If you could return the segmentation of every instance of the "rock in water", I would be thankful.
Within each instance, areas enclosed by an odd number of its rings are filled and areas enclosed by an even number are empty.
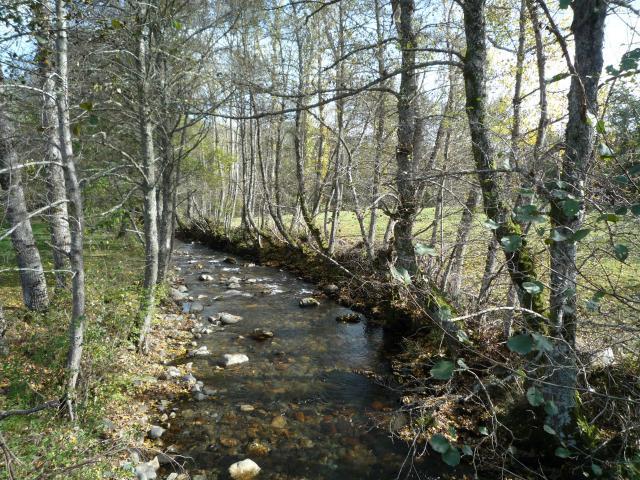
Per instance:
[[[219,319],[221,323],[227,325],[231,324],[235,324],[239,322],[243,319],[243,317],[225,312],[221,312],[219,315]]]
[[[249,359],[246,355],[237,353],[235,354],[223,354],[222,364],[226,367],[239,364],[245,363],[249,361]]]
[[[187,353],[189,357],[200,356],[205,356],[210,354],[210,353],[207,346],[203,344],[203,346],[196,348],[198,349],[191,350]]]
[[[204,310],[204,306],[202,303],[198,302],[193,302],[190,307],[190,312],[193,313],[198,313],[203,311]]]
[[[273,332],[259,328],[256,328],[250,335],[251,338],[258,341],[264,341],[273,338],[274,336]]]
[[[148,462],[139,464],[135,468],[135,473],[138,480],[152,480],[157,478],[156,472],[160,467],[159,461],[157,457],[154,457],[154,459]]]
[[[201,281],[210,282],[214,280],[214,279],[211,275],[203,273],[199,276],[199,280]]]
[[[165,429],[159,426],[153,425],[148,432],[148,434],[149,438],[154,439],[158,439],[164,434],[165,430]]]
[[[188,295],[174,288],[170,288],[170,296],[173,300],[177,302],[182,301],[188,298]]]
[[[228,257],[223,260],[224,264],[225,263],[234,265],[237,264],[237,260],[235,258],[231,257]]]
[[[253,478],[257,476],[261,469],[255,462],[250,459],[246,459],[239,462],[237,462],[231,465],[228,470],[230,475],[233,480],[248,480]]]
[[[361,319],[359,314],[353,312],[345,314],[339,315],[336,317],[336,321],[344,323],[359,323]]]
[[[182,293],[186,293],[188,290],[188,288],[184,285],[179,285],[177,289],[178,291]]]
[[[333,295],[339,292],[339,288],[337,285],[333,284],[329,284],[324,287],[324,292],[329,295]]]
[[[306,297],[299,300],[299,306],[303,308],[314,307],[318,307],[321,303],[316,299],[312,297]]]

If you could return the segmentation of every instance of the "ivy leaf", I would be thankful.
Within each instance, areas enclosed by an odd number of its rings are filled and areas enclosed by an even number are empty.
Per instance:
[[[464,359],[460,358],[457,361],[458,367],[459,365],[462,369],[467,370],[469,369],[468,365],[464,362]]]
[[[436,249],[432,246],[420,243],[415,244],[415,251],[416,255],[421,256],[434,256],[437,254]]]
[[[578,242],[582,240],[588,236],[591,231],[591,229],[579,229],[571,236],[571,240],[575,242]]]
[[[430,372],[432,377],[439,380],[449,380],[453,375],[454,369],[454,365],[452,361],[446,360],[440,360],[435,366],[431,368]]]
[[[534,349],[538,351],[545,352],[550,352],[553,348],[552,343],[543,335],[536,333],[531,333],[534,341]]]
[[[457,338],[461,343],[465,343],[469,342],[469,338],[467,334],[464,330],[458,330],[456,334]],[[462,360],[461,360],[462,359],[458,360],[458,363],[459,365]]]
[[[447,451],[441,454],[442,461],[448,465],[452,467],[459,465],[461,458],[459,451],[456,447],[450,447]]]
[[[473,456],[473,452],[472,448],[468,445],[463,445],[462,447],[462,451],[463,455]]]
[[[486,426],[483,426],[479,427],[479,433],[484,436],[488,436],[489,434],[488,428]]]
[[[640,202],[639,204],[635,204],[630,207],[630,209],[633,215],[638,216],[640,216]]]
[[[557,434],[555,430],[550,426],[546,424],[543,427],[544,431],[549,434],[551,435],[555,435]]]
[[[506,236],[501,238],[500,242],[503,248],[506,252],[511,253],[516,251],[521,248],[522,244],[522,239],[520,235],[512,235]]]
[[[560,9],[566,9],[570,6],[571,0],[559,0],[559,5]]]
[[[580,202],[576,200],[571,198],[566,198],[562,203],[562,208],[564,215],[568,217],[572,217],[576,215],[580,210]]]
[[[93,103],[89,101],[87,101],[79,104],[79,105],[82,110],[89,111],[93,110]]]
[[[592,472],[597,476],[601,476],[603,474],[603,470],[600,466],[596,464],[592,464],[591,467]]]
[[[560,458],[567,458],[571,456],[571,452],[567,449],[563,447],[558,447],[555,451],[555,455]]]
[[[558,408],[553,400],[550,400],[545,403],[545,408],[544,406],[545,411],[548,415],[553,416],[558,414]]]
[[[444,435],[440,434],[434,434],[429,441],[429,443],[433,449],[435,451],[442,454],[449,450],[451,446],[448,440]]]
[[[112,28],[115,29],[119,29],[123,28],[123,23],[118,19],[112,19],[111,24]]]
[[[394,265],[390,265],[390,271],[393,278],[397,281],[406,285],[411,285],[411,278],[407,270],[403,268],[397,269]]]
[[[533,340],[531,336],[527,334],[521,334],[510,337],[507,343],[508,348],[512,351],[521,355],[525,355],[531,352],[533,348]]]
[[[531,406],[536,407],[543,405],[545,402],[544,398],[541,392],[535,387],[530,387],[526,393],[527,400]]]
[[[629,250],[627,246],[623,244],[617,244],[615,245],[614,246],[614,254],[617,259],[622,262],[623,262],[627,259],[629,254]]]
[[[544,287],[542,283],[538,281],[534,281],[530,282],[523,282],[522,284],[522,288],[528,293],[532,295],[537,295],[541,293],[543,291]]]
[[[494,230],[498,229],[499,228],[499,224],[493,220],[491,219],[487,219],[487,220],[483,222],[483,226],[484,226],[489,229]]]

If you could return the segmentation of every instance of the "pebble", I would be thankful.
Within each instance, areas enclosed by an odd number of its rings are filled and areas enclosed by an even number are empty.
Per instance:
[[[148,432],[148,434],[149,438],[154,439],[158,439],[163,435],[166,430],[163,428],[159,426],[155,425],[153,425]]]
[[[234,463],[229,467],[228,471],[230,475],[233,480],[247,480],[257,476],[261,469],[252,459],[246,459],[239,462]]]
[[[275,417],[274,417],[271,422],[271,426],[275,428],[281,429],[285,427],[287,423],[286,418],[280,415]]]
[[[318,307],[321,303],[316,299],[312,297],[306,297],[299,300],[299,306],[303,308],[314,307]]]
[[[255,409],[252,405],[246,404],[241,404],[240,407],[239,407],[242,412],[251,412],[255,410]]]
[[[199,277],[199,280],[202,281],[209,282],[214,280],[214,279],[211,275],[202,273]]]

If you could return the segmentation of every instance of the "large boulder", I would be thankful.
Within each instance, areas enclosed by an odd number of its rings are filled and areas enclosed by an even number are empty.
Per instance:
[[[234,480],[248,480],[253,478],[257,476],[261,469],[252,459],[246,459],[235,463],[230,466],[228,470],[230,477]]]

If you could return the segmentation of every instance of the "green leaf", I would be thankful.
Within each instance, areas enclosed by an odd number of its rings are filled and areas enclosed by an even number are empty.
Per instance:
[[[600,466],[596,464],[592,464],[591,467],[592,472],[597,476],[601,476],[603,474],[603,470]]]
[[[559,0],[559,5],[560,9],[566,9],[570,6],[571,0]]]
[[[619,221],[620,220],[618,216],[616,214],[612,213],[606,213],[601,215],[598,219],[613,223],[615,223]]]
[[[606,132],[606,126],[604,120],[599,120],[596,125],[596,131],[602,135],[604,135]]]
[[[390,265],[390,271],[393,278],[397,281],[406,285],[411,285],[411,278],[407,270],[403,268],[397,269],[394,265]]]
[[[521,355],[525,355],[531,352],[533,348],[533,340],[531,336],[527,334],[521,334],[510,337],[507,343],[508,348],[512,351]]]
[[[461,450],[462,450],[463,455],[473,456],[473,452],[472,448],[468,445],[463,445]]]
[[[591,231],[591,229],[579,229],[571,236],[571,240],[575,242],[578,242],[586,238]]]
[[[430,371],[432,377],[439,380],[449,380],[453,376],[454,368],[454,363],[448,360],[441,360],[432,367]]]
[[[571,456],[571,452],[567,449],[563,447],[558,447],[555,451],[555,455],[560,458],[567,458]]]
[[[74,136],[80,136],[81,130],[81,125],[78,123],[74,123],[73,125],[72,123],[71,129]]]
[[[551,435],[555,435],[557,434],[555,430],[550,426],[545,424],[543,427],[544,431],[549,434]]]
[[[177,30],[183,29],[182,28],[182,23],[180,21],[176,20],[175,19],[172,23],[173,28]]]
[[[615,245],[614,246],[614,254],[617,259],[622,262],[623,262],[627,259],[629,254],[629,250],[627,246],[623,244],[617,244]]]
[[[459,465],[461,458],[459,451],[456,447],[451,447],[445,452],[441,454],[442,461],[448,465],[452,467]]]
[[[566,198],[562,203],[562,208],[564,215],[568,217],[572,217],[576,215],[580,210],[580,202],[576,200],[571,198]]]
[[[536,407],[543,405],[545,402],[544,398],[541,392],[535,387],[530,387],[526,393],[527,400],[531,406]]]
[[[489,434],[488,428],[486,426],[483,426],[479,427],[479,433],[484,436],[488,436]]]
[[[551,232],[551,240],[555,242],[561,242],[566,241],[566,240],[571,237],[564,232],[559,228],[553,228]]]
[[[118,19],[112,19],[111,24],[112,28],[117,29],[119,29],[123,28],[123,23]]]
[[[437,452],[442,454],[449,450],[451,446],[449,440],[441,434],[434,434],[429,441],[429,443],[433,450]]]
[[[533,281],[531,282],[523,282],[522,284],[522,288],[528,293],[532,295],[537,295],[543,292],[544,287],[542,283],[538,281]]]
[[[499,224],[491,219],[487,219],[487,220],[483,222],[483,226],[484,226],[489,229],[494,230],[498,229],[499,228]]]
[[[432,246],[426,245],[421,243],[417,243],[415,246],[415,251],[416,255],[421,256],[434,256],[437,254],[436,249]]]
[[[538,351],[545,352],[550,352],[553,348],[553,346],[549,339],[543,335],[536,333],[532,333],[532,337],[534,341],[534,349]]]
[[[461,343],[465,343],[469,342],[469,338],[467,334],[464,330],[458,330],[456,333],[457,338]],[[461,358],[458,362],[459,363],[461,362]]]
[[[522,244],[522,239],[520,235],[512,235],[506,236],[501,238],[500,242],[503,248],[506,252],[511,253],[516,251],[521,248]]]
[[[640,202],[639,204],[635,204],[630,207],[630,209],[633,215],[638,216],[640,216]]]
[[[90,111],[93,110],[93,103],[89,101],[87,101],[79,104],[80,108],[86,111]]]
[[[545,403],[545,408],[544,406],[545,412],[546,414],[552,416],[557,415],[559,411],[558,408],[553,400],[550,400]]]
[[[469,369],[468,365],[464,362],[464,359],[460,358],[457,361],[458,366],[465,370],[467,370]]]

